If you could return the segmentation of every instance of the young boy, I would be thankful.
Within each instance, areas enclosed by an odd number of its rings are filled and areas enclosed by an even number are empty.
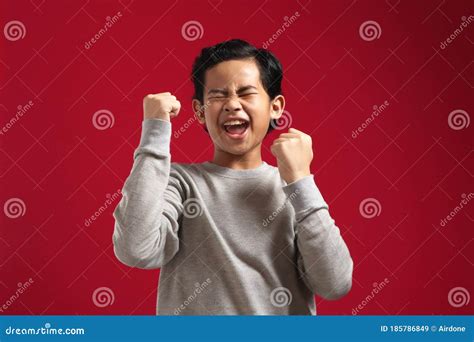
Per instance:
[[[275,127],[284,110],[285,100],[281,92],[282,68],[277,58],[267,50],[256,48],[243,40],[230,40],[202,50],[194,62],[192,75],[195,91],[192,107],[198,119],[210,136],[214,145],[213,161],[192,164],[172,163],[170,153],[171,119],[179,114],[181,103],[170,93],[147,95],[144,100],[144,116],[140,146],[135,150],[133,168],[123,187],[123,197],[113,213],[116,221],[113,237],[114,250],[118,259],[126,265],[146,269],[161,268],[157,312],[161,315],[316,315],[314,293],[328,300],[339,299],[350,291],[352,281],[353,261],[310,171],[310,164],[313,157],[311,137],[292,127],[273,142],[271,152],[277,158],[278,168],[268,164],[261,159],[262,142],[268,132]]]

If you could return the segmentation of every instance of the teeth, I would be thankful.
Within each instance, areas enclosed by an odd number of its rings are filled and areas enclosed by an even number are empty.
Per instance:
[[[231,120],[224,123],[225,126],[232,125],[238,125],[243,124],[247,121],[241,120]]]

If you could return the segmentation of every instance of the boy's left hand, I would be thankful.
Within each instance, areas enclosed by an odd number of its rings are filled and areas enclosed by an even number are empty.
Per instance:
[[[282,133],[278,138],[274,140],[271,149],[272,154],[277,158],[278,167],[281,177],[285,180],[287,184],[291,183],[311,174],[310,169],[310,165],[313,158],[312,141],[311,136],[293,128],[289,128],[288,133]]]

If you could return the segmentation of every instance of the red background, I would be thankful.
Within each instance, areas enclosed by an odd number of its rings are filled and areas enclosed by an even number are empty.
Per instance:
[[[311,170],[349,247],[355,263],[353,290],[343,299],[332,303],[317,298],[318,314],[349,314],[373,290],[373,283],[390,282],[358,314],[472,314],[472,301],[458,309],[448,303],[448,291],[459,286],[473,294],[473,207],[471,202],[442,228],[439,221],[461,202],[461,195],[472,193],[472,125],[456,131],[448,126],[448,114],[458,109],[473,113],[472,91],[474,80],[472,60],[473,22],[443,50],[439,44],[458,28],[464,16],[472,14],[472,1],[341,1],[326,3],[305,0],[272,2],[244,1],[72,1],[11,0],[2,2],[0,13],[2,27],[11,20],[20,20],[27,30],[24,38],[13,42],[1,36],[0,124],[2,128],[15,114],[17,106],[33,101],[35,105],[0,138],[1,219],[0,248],[0,306],[15,293],[18,284],[32,278],[34,283],[2,314],[154,314],[159,271],[146,271],[124,267],[114,257],[111,237],[114,223],[112,213],[117,201],[88,228],[83,224],[111,195],[121,188],[132,167],[132,154],[139,141],[143,97],[146,93],[172,91],[183,103],[182,114],[172,123],[175,131],[191,117],[192,86],[189,80],[191,63],[202,47],[232,38],[243,38],[261,47],[284,23],[284,17],[299,12],[300,16],[269,48],[280,58],[285,69],[284,91],[294,127],[313,135],[315,156]],[[212,158],[212,141],[195,122],[181,136],[172,140],[172,161],[199,162]],[[115,122],[112,128],[98,131],[92,123],[92,115],[103,108],[113,112]],[[390,106],[355,139],[350,134],[370,116],[373,106],[388,100]],[[98,308],[91,299],[95,289],[104,286],[112,289],[115,299],[112,305]],[[24,215],[14,219],[5,216],[3,205],[9,198],[19,198],[26,204]],[[184,22],[196,20],[204,27],[201,39],[186,41],[180,32]],[[359,34],[359,26],[372,19],[382,27],[379,39],[364,41]],[[381,213],[372,219],[363,218],[358,205],[368,197],[380,201]],[[104,25],[107,17],[121,11],[122,17],[88,50],[83,47]],[[276,166],[268,147],[279,132],[275,131],[266,140],[263,159]]]

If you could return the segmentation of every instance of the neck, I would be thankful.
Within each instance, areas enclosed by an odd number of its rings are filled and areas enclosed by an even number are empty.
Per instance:
[[[253,169],[258,167],[262,164],[261,151],[260,145],[258,145],[246,153],[242,155],[236,155],[217,149],[214,150],[214,156],[212,162],[217,165],[234,169]]]

